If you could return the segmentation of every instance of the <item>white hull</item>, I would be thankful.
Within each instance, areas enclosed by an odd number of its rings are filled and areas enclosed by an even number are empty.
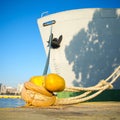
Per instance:
[[[120,9],[76,9],[78,10],[74,10],[66,11],[46,16],[42,18],[38,19],[38,24],[41,35],[45,49],[47,55],[48,53],[48,38],[49,40],[51,26],[48,26],[44,27],[43,24],[44,23],[51,20],[55,20],[57,22],[56,23],[52,25],[52,30],[53,36],[57,38],[62,34],[63,38],[59,48],[55,49],[51,49],[50,64],[50,69],[52,73],[56,73],[62,76],[66,80],[67,86],[80,86],[85,87],[94,85],[100,81],[101,79],[105,79],[107,77],[113,72],[116,67],[120,65]],[[115,88],[120,88],[120,80],[118,80],[115,85]]]

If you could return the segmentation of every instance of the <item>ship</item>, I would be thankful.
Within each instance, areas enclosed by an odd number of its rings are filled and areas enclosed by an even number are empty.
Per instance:
[[[120,9],[118,8],[90,8],[86,9],[80,9],[68,10],[48,15],[42,17],[37,19],[38,26],[45,50],[47,57],[45,68],[43,74],[47,74],[48,70],[48,66],[50,68],[50,72],[52,73],[56,73],[63,77],[66,81],[66,85],[69,86],[88,87],[96,85],[99,81],[108,77],[120,64],[120,39],[119,41],[120,35]],[[120,97],[120,78],[118,78],[118,80],[114,83],[114,87],[113,89],[118,91],[119,93],[119,99]]]

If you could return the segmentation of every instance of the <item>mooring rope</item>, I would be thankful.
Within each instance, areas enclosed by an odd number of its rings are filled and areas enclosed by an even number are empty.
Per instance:
[[[65,89],[65,91],[70,92],[78,92],[83,91],[85,92],[80,95],[74,97],[64,98],[60,98],[56,100],[55,105],[64,105],[71,104],[75,104],[87,101],[91,99],[92,99],[97,96],[101,93],[107,89],[109,89],[113,88],[112,84],[120,77],[120,66],[118,66],[118,67],[109,77],[104,80],[102,80],[96,85],[92,87],[85,88],[75,87],[70,87]]]
[[[59,98],[52,93],[48,91],[43,87],[45,86],[37,86],[29,81],[24,84],[24,89],[22,91],[21,95],[24,101],[25,99],[27,106],[34,106],[38,107],[45,106],[50,106],[63,105],[76,104],[90,100],[94,98],[100,94],[104,91],[108,89],[114,88],[112,84],[120,77],[120,66],[118,66],[118,67],[109,77],[104,80],[101,80],[97,85],[90,87],[85,88],[77,87],[66,87],[64,91],[71,92],[83,92],[80,94],[72,97],[64,98]]]

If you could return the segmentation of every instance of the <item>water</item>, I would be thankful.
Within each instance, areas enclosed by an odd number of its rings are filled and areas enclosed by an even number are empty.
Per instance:
[[[1,98],[0,101],[0,108],[12,108],[19,107],[25,105],[25,102],[21,99],[15,99],[7,98],[9,99],[3,98]]]

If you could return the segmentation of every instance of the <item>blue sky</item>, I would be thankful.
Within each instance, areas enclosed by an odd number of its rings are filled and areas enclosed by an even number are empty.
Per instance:
[[[48,15],[51,14],[62,11],[67,10],[85,8],[120,8],[120,0],[0,0],[0,83],[2,83],[8,86],[11,86],[16,87],[18,83],[23,83],[26,81],[28,81],[31,76],[38,75],[42,75],[46,59],[46,56],[42,42],[37,23],[37,19],[40,18],[42,12],[48,11]]]

